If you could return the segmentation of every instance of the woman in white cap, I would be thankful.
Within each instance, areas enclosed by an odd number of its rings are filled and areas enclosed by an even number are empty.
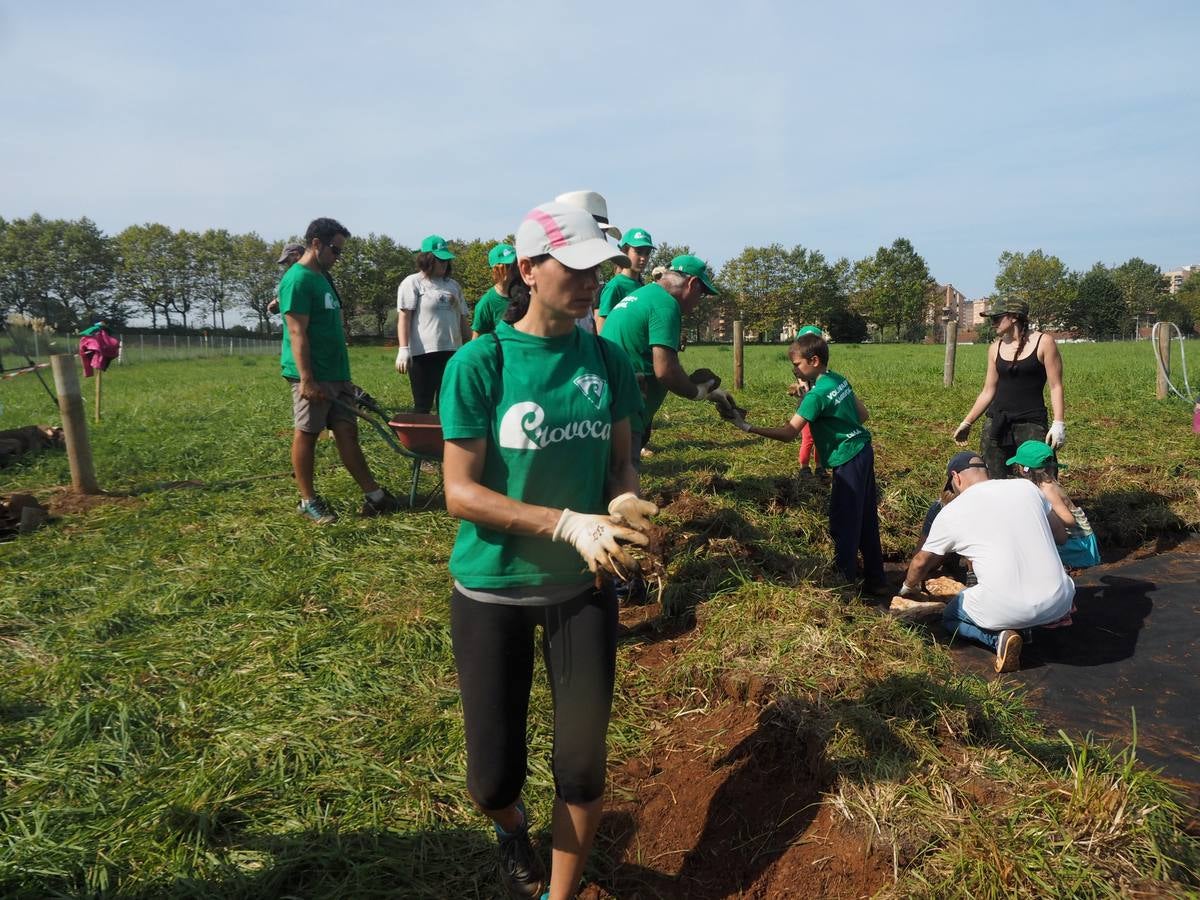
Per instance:
[[[429,235],[422,242],[417,258],[418,271],[400,282],[397,293],[397,336],[399,345],[395,363],[397,372],[409,375],[414,401],[414,412],[429,413],[437,400],[446,364],[470,333],[467,308],[460,285],[450,275],[455,255],[441,236]]]
[[[617,604],[612,588],[598,577],[601,573],[626,574],[634,564],[622,542],[647,543],[643,531],[657,508],[638,498],[638,480],[630,460],[629,416],[640,411],[641,399],[630,361],[618,347],[575,326],[595,298],[598,265],[617,256],[590,215],[576,207],[549,202],[529,211],[516,234],[517,269],[504,322],[454,355],[446,371],[441,420],[446,442],[443,462],[447,511],[462,520],[449,565],[456,584],[451,599],[451,631],[465,720],[468,790],[480,809],[492,819],[499,843],[501,877],[511,895],[562,899],[574,896],[602,811],[608,725],[615,674]],[[521,793],[527,770],[526,720],[533,672],[535,628],[542,627],[541,648],[554,699],[552,862],[548,891],[543,866],[532,848]]]
[[[588,190],[582,190],[563,193],[557,196],[554,201],[581,208],[591,215],[603,233],[619,241],[622,235],[622,231],[609,221],[606,198],[597,192]],[[588,309],[587,314],[576,320],[576,325],[586,331],[592,333],[598,333],[598,324],[593,307]]]

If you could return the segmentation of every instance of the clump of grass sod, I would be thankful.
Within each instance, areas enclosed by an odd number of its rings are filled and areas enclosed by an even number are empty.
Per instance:
[[[493,841],[465,795],[462,727],[448,632],[448,557],[456,527],[439,502],[385,519],[357,520],[358,492],[327,441],[318,450],[318,488],[346,516],[321,530],[296,517],[287,456],[291,424],[287,389],[270,359],[233,357],[117,367],[105,380],[105,420],[89,427],[101,486],[123,496],[0,547],[0,894],[7,896],[247,897],[499,896],[492,872]],[[659,670],[630,665],[631,643],[623,648],[609,752],[615,764],[647,749],[673,712],[717,696],[723,675],[749,673],[771,681],[780,708],[821,735],[834,778],[829,801],[894,856],[898,894],[1089,895],[1181,890],[1196,883],[1197,854],[1169,791],[1125,755],[1043,731],[1007,683],[956,675],[944,651],[895,623],[841,602],[825,565],[830,555],[821,485],[794,478],[795,447],[746,437],[718,419],[709,405],[667,401],[644,474],[644,491],[673,505],[670,608],[696,624],[685,652]],[[1103,537],[1131,542],[1199,527],[1200,466],[1183,404],[1151,401],[1152,363],[1145,345],[1065,345],[1069,489]],[[886,553],[905,558],[953,447],[949,436],[983,381],[983,347],[961,347],[955,388],[941,389],[941,347],[835,347],[831,365],[848,376],[872,412]],[[750,347],[746,389],[737,395],[756,423],[783,422],[794,408],[783,347]],[[530,813],[543,824],[549,812],[549,695],[540,675],[531,705]],[[29,490],[43,498],[70,479],[64,454],[42,454],[0,472],[0,491]],[[354,349],[355,380],[388,406],[411,402],[384,349]],[[57,418],[39,385],[27,377],[2,384],[3,427]],[[408,466],[366,430],[361,440],[374,469],[398,494]],[[728,349],[690,346],[682,361],[732,379]]]

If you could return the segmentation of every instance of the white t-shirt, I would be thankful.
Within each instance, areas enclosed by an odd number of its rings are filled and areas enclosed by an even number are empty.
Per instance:
[[[412,356],[441,351],[454,351],[462,345],[462,320],[468,313],[460,285],[452,278],[429,279],[424,273],[418,272],[406,277],[399,285],[397,293],[397,310],[406,310],[413,314],[410,319],[409,345]]]
[[[1017,629],[1052,623],[1066,615],[1071,609],[1075,588],[1059,557],[1047,517],[1052,507],[1041,492],[1031,481],[1013,479],[975,483],[938,512],[923,550],[943,556],[953,551],[972,561],[978,584],[964,589],[963,610],[978,625],[988,630]]]

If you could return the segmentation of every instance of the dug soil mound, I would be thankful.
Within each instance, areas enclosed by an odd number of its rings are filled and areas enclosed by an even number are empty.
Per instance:
[[[666,737],[648,757],[630,761],[613,774],[613,796],[597,839],[597,879],[580,896],[587,898],[702,898],[869,897],[892,880],[890,860],[868,846],[862,833],[845,822],[821,797],[831,781],[820,738],[777,704],[727,703],[709,714],[677,717]]]

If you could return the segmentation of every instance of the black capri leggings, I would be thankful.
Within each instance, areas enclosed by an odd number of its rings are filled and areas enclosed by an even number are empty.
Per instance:
[[[527,718],[534,663],[534,628],[542,625],[542,652],[552,689],[554,708],[554,737],[552,766],[557,796],[569,804],[589,803],[603,796],[606,765],[606,737],[614,689],[618,603],[610,587],[602,590],[589,587],[575,598],[552,606],[533,607],[478,602],[454,590],[451,600],[451,635],[463,705],[467,750],[467,787],[474,800],[485,810],[502,810],[517,801],[527,775]]]
[[[412,356],[409,365],[409,376],[414,399],[414,412],[427,414],[431,411],[440,392],[441,383],[446,366],[455,351],[439,351]]]

